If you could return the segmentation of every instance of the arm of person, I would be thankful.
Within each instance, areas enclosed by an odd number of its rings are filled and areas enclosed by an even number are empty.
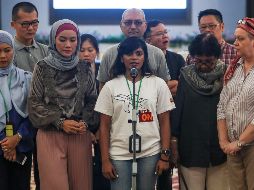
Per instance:
[[[179,54],[175,54],[174,59],[176,61],[175,66],[177,70],[177,74],[178,78],[180,76],[180,72],[181,68],[185,66],[185,62],[183,57],[181,57],[183,56]],[[171,80],[171,84],[169,84],[170,88],[170,90],[173,96],[176,96],[176,94],[178,86],[178,79],[180,78],[175,79],[177,80]]]
[[[220,96],[220,100],[217,106],[217,127],[219,142],[220,146],[224,153],[227,153],[226,148],[226,147],[229,143],[227,128],[226,121],[225,111],[226,109],[226,104],[228,97],[227,92],[227,88],[228,87],[224,86],[221,92]]]
[[[160,128],[161,146],[161,150],[169,150],[170,146],[170,130],[169,115],[169,111],[166,111],[166,112],[159,114],[158,113],[158,117]],[[161,154],[160,157],[159,161],[157,162],[156,169],[156,173],[157,175],[161,175],[163,171],[167,170],[169,167],[170,156],[164,155],[166,154]]]
[[[227,145],[225,148],[225,152],[228,154],[233,154],[233,155],[237,152],[241,150],[244,146],[252,145],[252,144],[254,140],[254,128],[253,121],[248,125],[241,135],[240,134],[239,140],[234,141],[228,144]]]
[[[111,162],[110,157],[109,151],[110,145],[110,131],[112,119],[112,116],[114,112],[113,100],[112,97],[113,97],[109,87],[108,88],[107,83],[100,93],[96,103],[95,110],[96,111],[100,113],[100,117],[99,138],[99,142],[101,151],[102,165],[102,172],[105,178],[110,179],[114,179],[118,176],[117,175],[116,171]]]
[[[101,114],[100,117],[100,129],[99,127],[100,134],[99,132],[100,136],[99,139],[100,139],[99,143],[100,143],[101,154],[102,164],[102,172],[105,178],[112,180],[118,177],[115,169],[111,162],[109,153],[110,141],[110,130],[111,120],[111,116],[105,115],[106,114]]]
[[[106,82],[110,80],[110,70],[112,67],[117,56],[117,52],[118,44],[114,46],[106,50],[106,51],[102,57],[98,72],[97,79],[100,83],[99,86],[99,90],[100,92],[102,88]]]
[[[43,71],[41,67],[37,64],[34,71],[32,81],[30,92],[28,99],[28,104],[29,118],[35,128],[44,128],[48,126],[48,125],[52,123],[56,126],[60,119],[61,115],[61,111],[59,107],[55,105],[47,105],[44,101],[44,84]]]
[[[170,80],[166,82],[168,83],[167,84],[169,88],[172,95],[172,96],[176,96],[177,89],[178,83],[178,81],[176,80]]]
[[[105,82],[99,82],[99,92],[100,92],[105,84]]]
[[[229,143],[230,143],[228,137],[228,133],[226,123],[226,119],[219,119],[221,120],[217,120],[217,125],[218,137],[220,146],[224,153],[228,153],[226,148]]]
[[[178,146],[178,138],[180,134],[181,130],[182,113],[183,113],[185,98],[185,93],[183,83],[184,83],[184,79],[181,75],[179,79],[178,89],[176,94],[175,101],[176,109],[174,110],[172,110],[171,115],[172,124],[171,128],[172,133],[171,142],[172,160],[172,161],[176,167],[179,159]]]
[[[88,79],[87,84],[87,88],[85,93],[85,97],[83,109],[83,119],[86,123],[90,131],[95,133],[98,129],[99,125],[99,117],[98,113],[94,111],[94,109],[98,95],[97,96],[96,83],[94,76],[90,67],[89,67],[87,71]]]
[[[246,128],[241,135],[240,134],[239,140],[243,146],[248,144],[253,143],[254,139],[254,119]]]

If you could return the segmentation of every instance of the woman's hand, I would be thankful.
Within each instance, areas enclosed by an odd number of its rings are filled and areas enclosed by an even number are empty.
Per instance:
[[[233,142],[227,144],[224,149],[225,151],[224,150],[225,153],[231,155],[235,155],[240,149],[241,151],[241,148],[237,146],[237,141],[233,141]]]
[[[16,133],[16,135],[4,138],[2,141],[0,141],[1,146],[3,151],[7,153],[9,153],[16,148],[16,147],[20,140],[19,136]]]
[[[171,147],[172,161],[171,159],[172,166],[171,168],[177,167],[179,158],[178,148],[178,144],[176,143],[178,143],[176,139],[172,140],[171,141]]]
[[[228,154],[226,153],[226,149],[227,145],[231,142],[227,141],[219,141],[220,147],[225,154]]]
[[[81,122],[83,121],[78,122],[74,120],[64,120],[62,128],[67,134],[84,134],[82,133],[86,132],[87,127],[86,126],[84,122]]]
[[[14,149],[8,152],[4,152],[4,158],[9,161],[15,161],[16,159],[16,149]]]
[[[165,160],[165,161],[159,160],[158,161],[156,165],[156,173],[157,175],[161,175],[163,171],[170,169],[169,168],[169,161],[166,161],[167,160],[169,160],[169,158],[167,158],[165,159],[164,157],[161,159]]]
[[[113,180],[117,178],[118,176],[116,171],[110,160],[104,160],[106,161],[102,161],[102,172],[104,177],[110,180]]]
[[[95,134],[94,134],[91,132],[90,131],[91,140],[93,144],[97,144],[97,140]]]

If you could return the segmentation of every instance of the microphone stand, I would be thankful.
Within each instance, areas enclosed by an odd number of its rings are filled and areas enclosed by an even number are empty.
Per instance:
[[[132,190],[136,190],[136,183],[137,169],[136,152],[136,132],[137,116],[137,109],[135,103],[136,103],[135,100],[135,80],[136,76],[132,76],[133,90],[133,96],[132,103],[133,107],[132,112],[132,122],[133,138],[133,154],[132,171]]]

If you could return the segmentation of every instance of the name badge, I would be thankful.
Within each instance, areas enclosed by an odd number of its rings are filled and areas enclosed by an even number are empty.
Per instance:
[[[135,147],[136,149],[136,153],[140,153],[141,151],[141,136],[137,134],[136,135],[136,142],[135,143],[136,143]],[[129,138],[129,152],[132,153],[133,153],[133,148],[134,148],[133,144],[134,144],[134,139],[132,134]]]
[[[8,137],[13,136],[13,125],[11,123],[7,123],[6,126],[5,131],[6,129],[6,136]]]
[[[140,111],[139,114],[139,122],[152,122],[153,121],[153,117],[151,112],[148,110],[144,110],[146,111]]]

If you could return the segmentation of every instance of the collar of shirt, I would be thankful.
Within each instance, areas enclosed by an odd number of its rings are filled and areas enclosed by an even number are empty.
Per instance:
[[[223,38],[221,43],[220,44],[222,50],[226,45],[226,43],[224,39]]]
[[[16,36],[14,40],[15,42],[15,49],[18,51],[23,49],[27,47],[38,48],[39,48],[38,45],[34,39],[33,40],[33,44],[30,46],[26,46],[16,39]]]

